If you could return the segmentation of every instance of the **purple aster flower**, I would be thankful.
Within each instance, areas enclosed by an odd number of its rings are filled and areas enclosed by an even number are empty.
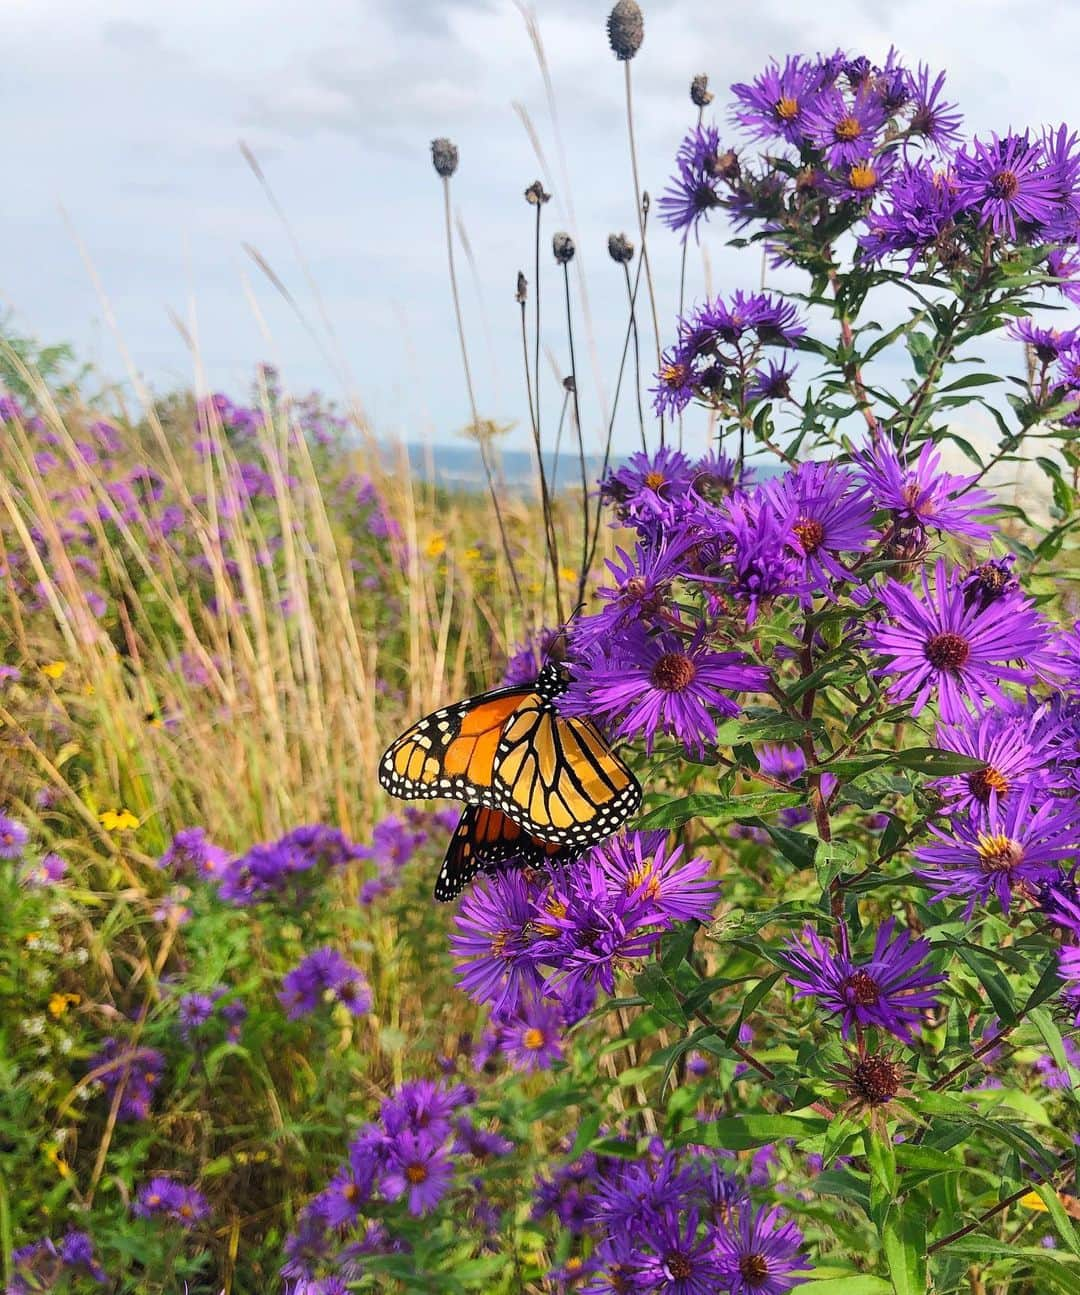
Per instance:
[[[993,497],[988,491],[971,488],[976,476],[965,477],[943,472],[940,467],[940,453],[930,441],[925,442],[914,466],[908,467],[899,453],[886,439],[852,454],[857,473],[866,481],[874,506],[891,511],[896,521],[974,540],[984,540],[992,535],[992,527],[975,519],[992,511]]]
[[[699,1237],[699,1218],[696,1211],[691,1210],[682,1218],[675,1210],[668,1210],[660,1218],[650,1218],[635,1239],[634,1257],[637,1280],[644,1284],[644,1288],[655,1295],[712,1295],[721,1288],[723,1275],[711,1231],[707,1230]]]
[[[1080,1049],[1069,1038],[1062,1038],[1062,1044],[1066,1062],[1066,1068],[1062,1068],[1050,1054],[1041,1055],[1035,1062],[1035,1068],[1046,1088],[1069,1090],[1080,1084]]]
[[[205,1196],[197,1189],[164,1177],[155,1177],[141,1187],[131,1211],[137,1216],[147,1218],[163,1215],[189,1229],[209,1216],[210,1208]]]
[[[104,1283],[107,1279],[104,1271],[96,1260],[92,1238],[86,1232],[70,1229],[62,1239],[59,1248],[59,1254],[62,1261],[69,1269],[82,1270],[98,1283]]]
[[[665,350],[661,360],[661,366],[656,375],[656,385],[648,389],[653,398],[653,408],[659,417],[673,417],[683,412],[694,396],[699,380],[692,363],[683,355],[681,345]]]
[[[790,346],[805,334],[806,330],[795,305],[767,293],[736,290],[726,302],[719,298],[704,304],[693,317],[691,335],[698,350],[708,350],[720,345],[735,346],[750,332],[763,344]]]
[[[566,714],[582,714],[612,722],[617,737],[644,737],[646,750],[651,753],[657,733],[674,736],[690,750],[700,754],[716,735],[716,713],[732,717],[740,709],[723,691],[755,691],[767,684],[767,671],[748,663],[740,652],[713,652],[699,637],[688,644],[672,632],[649,636],[639,624],[627,626],[605,651],[598,650],[574,662],[574,681],[560,700],[559,709]]]
[[[900,931],[893,940],[895,920],[891,918],[879,929],[871,959],[859,964],[846,954],[832,952],[810,927],[804,929],[803,942],[793,940],[784,945],[785,956],[794,973],[789,980],[799,996],[815,996],[829,1012],[840,1016],[842,1035],[846,1040],[854,1027],[875,1026],[911,1043],[913,1026],[918,1026],[921,1012],[936,1005],[936,997],[930,990],[947,978],[931,971],[925,963],[931,948],[928,940],[912,940],[908,932]]]
[[[777,1209],[761,1208],[755,1213],[748,1203],[727,1226],[721,1224],[716,1233],[716,1252],[724,1289],[732,1295],[782,1295],[805,1280],[797,1275],[810,1269],[800,1254],[803,1238],[797,1227]]]
[[[940,150],[949,151],[959,140],[961,133],[962,115],[957,109],[957,105],[943,101],[941,97],[946,79],[944,72],[939,72],[931,84],[931,70],[921,63],[916,74],[910,74],[911,116],[908,126],[908,135],[918,137]]]
[[[693,493],[708,504],[720,504],[734,493],[739,487],[746,488],[752,481],[753,469],[740,466],[737,461],[718,450],[709,452],[697,462],[694,469]]]
[[[872,526],[873,511],[864,486],[853,474],[831,463],[808,462],[761,487],[779,516],[793,518],[792,530],[799,549],[804,557],[807,576],[821,592],[829,589],[831,579],[845,580],[851,577],[839,558],[840,553],[864,553],[877,535]]]
[[[785,500],[787,511],[782,517],[773,505],[772,498],[763,485],[753,496],[734,496],[728,502],[725,515],[717,526],[717,537],[725,542],[727,566],[725,593],[744,607],[748,627],[754,624],[761,609],[769,605],[777,598],[787,596],[808,597],[813,590],[805,575],[805,554],[799,551],[798,538],[794,530],[797,516],[795,501]]]
[[[980,225],[990,224],[995,234],[1017,240],[1018,226],[1040,226],[1054,217],[1061,195],[1058,176],[1053,168],[1047,165],[1043,148],[1025,135],[1010,135],[1000,138],[995,134],[990,143],[974,139],[968,148],[958,153],[955,160],[960,195],[965,207],[977,210]]]
[[[370,1160],[359,1165],[349,1162],[341,1167],[324,1190],[317,1195],[309,1206],[313,1214],[320,1218],[329,1230],[354,1225],[358,1220],[361,1212],[370,1199],[374,1184],[376,1167],[375,1162]]]
[[[759,766],[762,772],[775,779],[789,783],[796,783],[806,771],[806,757],[800,748],[792,745],[776,744],[763,744],[757,751]]]
[[[599,613],[576,620],[572,632],[572,644],[575,649],[586,649],[616,633],[629,623],[654,621],[665,606],[674,581],[683,573],[684,559],[695,541],[692,535],[684,535],[669,542],[662,537],[648,545],[636,544],[633,557],[620,547],[616,549],[617,560],[607,559],[606,564],[613,578],[613,584],[598,586],[597,594],[606,604]]]
[[[660,217],[673,232],[682,231],[684,241],[692,230],[697,237],[699,222],[722,204],[721,185],[726,178],[738,175],[738,164],[734,154],[721,148],[718,132],[714,126],[696,126],[683,140],[676,158],[676,173],[659,199]]]
[[[875,145],[877,135],[888,121],[888,113],[880,98],[870,86],[860,88],[851,102],[837,88],[829,88],[818,96],[807,115],[806,133],[815,145],[822,150],[829,165],[836,167],[856,163],[869,156]]]
[[[417,1217],[428,1213],[437,1206],[450,1187],[453,1177],[453,1167],[440,1144],[426,1132],[416,1133],[403,1129],[394,1137],[388,1150],[387,1166],[381,1178],[381,1189],[390,1200],[406,1196],[409,1213]]]
[[[486,878],[472,887],[465,897],[455,919],[458,930],[451,938],[451,949],[457,960],[458,985],[476,1002],[491,1002],[493,1012],[513,1010],[523,989],[539,992],[544,978],[537,968],[534,944],[532,893],[524,877],[518,872],[507,872]]]
[[[50,852],[41,858],[40,862],[35,866],[30,867],[23,875],[23,882],[29,886],[46,886],[55,885],[64,880],[67,870],[67,863],[62,857],[55,853]]]
[[[455,1113],[463,1106],[471,1104],[475,1099],[475,1091],[463,1084],[448,1086],[444,1083],[421,1079],[401,1084],[391,1097],[384,1100],[380,1108],[380,1116],[388,1134],[395,1135],[403,1129],[427,1133],[440,1142],[444,1141],[452,1130]]]
[[[869,212],[866,217],[866,232],[859,234],[860,255],[866,260],[881,260],[893,255],[908,252],[908,269],[912,267],[919,257],[934,247],[953,226],[962,206],[957,183],[951,172],[935,169],[925,158],[914,162],[905,162],[890,176],[884,208]]]
[[[178,831],[157,865],[164,870],[173,870],[179,875],[193,872],[204,878],[215,878],[221,875],[222,870],[228,859],[227,852],[210,842],[203,827],[194,827]]]
[[[1017,788],[1025,785],[1048,786],[1056,780],[1045,767],[1049,756],[1042,731],[1044,710],[1009,706],[988,711],[958,724],[937,726],[937,747],[985,762],[985,768],[937,780],[936,785],[952,804],[949,812],[979,815],[988,807],[995,807]]]
[[[690,489],[693,479],[693,464],[680,450],[662,446],[652,457],[642,451],[637,452],[621,467],[608,473],[600,484],[600,495],[604,501],[614,504],[618,514],[623,520],[636,521],[640,519],[650,520],[671,515],[672,508]]]
[[[214,1003],[210,996],[202,993],[192,993],[181,997],[178,1013],[178,1027],[181,1038],[190,1042],[204,1025],[210,1021],[214,1013]]]
[[[858,203],[868,203],[886,184],[893,170],[895,159],[891,153],[882,153],[872,157],[865,157],[842,165],[836,174],[825,178],[822,183],[824,190],[835,198],[845,202]]]
[[[611,1172],[599,1175],[592,1196],[594,1218],[608,1234],[636,1235],[651,1224],[656,1224],[669,1212],[680,1212],[690,1207],[700,1194],[700,1176],[688,1167],[681,1165],[674,1151],[664,1150],[657,1156],[635,1160],[615,1161]]]
[[[683,845],[667,850],[667,832],[637,832],[611,838],[596,848],[593,855],[606,875],[613,893],[637,900],[651,907],[659,916],[672,921],[697,920],[705,923],[711,920],[720,894],[720,883],[708,877],[711,862],[702,855],[683,861]]]
[[[544,987],[572,1000],[585,987],[599,987],[609,994],[614,992],[615,970],[627,960],[644,958],[653,950],[667,922],[658,926],[656,913],[642,901],[637,891],[631,898],[623,892],[613,893],[601,866],[590,856],[558,875],[534,906],[534,926],[541,939],[543,962],[553,969]]]
[[[1038,360],[1048,364],[1055,361],[1075,348],[1080,331],[1076,329],[1060,330],[1050,327],[1039,326],[1030,316],[1012,323],[1007,331],[1010,335],[1033,349]]]
[[[751,374],[746,393],[749,400],[778,400],[791,398],[790,382],[796,370],[794,362],[789,363],[786,357],[781,357],[780,361],[769,359],[764,367],[757,369]]]
[[[513,1014],[500,1021],[500,1046],[517,1069],[529,1071],[550,1069],[554,1063],[562,1060],[563,1054],[562,1040],[565,1026],[562,1008],[558,1002],[539,998],[527,998],[519,1001]]]
[[[562,633],[561,628],[552,629],[542,628],[527,640],[518,646],[508,660],[501,682],[503,687],[530,683],[534,681],[545,663],[553,645]]]
[[[943,559],[936,563],[933,593],[925,569],[922,574],[923,599],[895,580],[889,580],[878,595],[892,621],[869,624],[867,641],[870,649],[892,660],[876,671],[880,675],[899,674],[887,691],[891,701],[903,701],[915,695],[911,714],[918,715],[936,690],[942,717],[949,722],[968,722],[967,702],[979,703],[987,698],[1004,707],[1008,702],[999,685],[1003,679],[1031,683],[1035,678],[1032,669],[1006,663],[1034,658],[1045,650],[1051,639],[1051,630],[1028,599],[1013,594],[983,608],[965,605],[962,572],[947,570]]]
[[[970,916],[977,903],[984,904],[995,894],[1003,910],[1008,911],[1014,890],[1032,891],[1055,876],[1057,863],[1072,856],[1080,846],[1080,828],[1071,802],[1050,799],[1033,806],[1035,790],[1027,785],[1003,803],[987,807],[985,819],[975,820],[955,818],[947,832],[931,825],[930,830],[941,843],[916,849],[915,857],[931,869],[917,873],[935,892],[934,901],[947,898],[967,899],[966,916]]]
[[[454,1154],[469,1154],[480,1160],[505,1156],[514,1150],[514,1143],[509,1139],[494,1131],[480,1128],[467,1116],[462,1115],[455,1119],[454,1124],[455,1135],[453,1149]]]
[[[371,1009],[372,998],[363,973],[333,948],[324,947],[314,951],[284,977],[283,986],[279,999],[286,1008],[290,1019],[297,1019],[312,1012],[329,996],[333,1001],[342,1003],[353,1015],[362,1015]]]
[[[5,815],[0,814],[0,859],[20,859],[29,839],[29,832],[23,824]]]
[[[112,1103],[118,1090],[122,1090],[116,1117],[121,1121],[141,1120],[148,1117],[154,1096],[163,1076],[165,1057],[156,1049],[132,1046],[114,1038],[107,1038],[99,1052],[88,1061],[88,1072],[103,1085],[107,1100]]]
[[[798,56],[788,56],[782,66],[774,59],[751,84],[739,83],[731,87],[735,100],[733,120],[748,131],[752,139],[771,140],[781,139],[797,148],[801,147],[807,132],[808,117],[820,94],[823,80],[820,68]]]

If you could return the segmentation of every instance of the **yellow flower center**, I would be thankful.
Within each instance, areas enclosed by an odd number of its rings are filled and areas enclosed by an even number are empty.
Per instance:
[[[863,162],[852,165],[849,172],[849,183],[852,188],[858,191],[865,191],[873,188],[877,181],[877,174],[869,162]]]
[[[525,1031],[522,1037],[523,1046],[528,1050],[532,1051],[536,1051],[542,1048],[544,1044],[544,1036],[542,1031],[534,1026]]]
[[[862,132],[861,124],[856,117],[849,115],[842,118],[836,125],[834,129],[835,138],[842,142],[850,142],[858,139]]]
[[[799,107],[797,100],[790,96],[783,96],[775,103],[775,110],[777,117],[784,121],[791,121],[798,115]]]
[[[644,486],[655,491],[665,484],[665,477],[661,472],[653,471],[647,474],[644,479]]]
[[[987,873],[1010,871],[1022,862],[1024,855],[1023,847],[1021,843],[1001,833],[992,835],[980,833],[978,839],[977,852],[980,858],[983,871]]]
[[[410,1164],[406,1169],[406,1177],[410,1183],[417,1185],[421,1184],[427,1180],[428,1176],[428,1171],[426,1166],[418,1163]]]

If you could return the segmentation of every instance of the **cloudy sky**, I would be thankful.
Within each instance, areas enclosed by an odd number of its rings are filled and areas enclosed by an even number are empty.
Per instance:
[[[277,361],[294,391],[314,387],[359,400],[380,434],[449,440],[468,417],[447,284],[440,189],[427,150],[433,135],[450,135],[462,151],[452,199],[475,259],[475,274],[458,244],[459,267],[481,413],[523,426],[524,397],[514,280],[519,267],[531,275],[532,215],[521,192],[542,171],[521,115],[534,123],[555,198],[544,213],[548,229],[573,228],[587,285],[596,371],[579,312],[584,422],[595,430],[611,390],[624,327],[622,279],[604,252],[607,233],[635,226],[620,69],[607,48],[603,26],[609,0],[536,0],[534,9],[559,114],[556,131],[527,24],[512,0],[218,0],[2,0],[0,34],[6,57],[0,98],[5,126],[5,235],[0,267],[0,304],[42,341],[69,340],[113,377],[125,376],[127,360],[157,390],[190,383],[241,393],[258,359]],[[693,73],[708,72],[721,108],[724,86],[754,76],[770,55],[844,47],[881,59],[892,42],[910,59],[946,68],[973,131],[1080,118],[1075,72],[1080,6],[1061,0],[1039,6],[1037,40],[1025,0],[834,0],[819,6],[788,0],[646,0],[646,44],[633,64],[643,185],[658,196],[692,112],[686,89]],[[719,226],[706,240],[714,288],[757,285],[759,257],[724,249]],[[678,244],[658,228],[652,245],[662,320],[672,318],[677,297]],[[240,153],[240,140],[252,149],[289,223],[286,228]],[[561,369],[566,362],[564,333],[553,309],[544,337]],[[298,303],[300,319],[244,248],[255,248]],[[542,290],[554,307],[559,281],[545,252]],[[691,255],[690,297],[703,293],[703,257]]]

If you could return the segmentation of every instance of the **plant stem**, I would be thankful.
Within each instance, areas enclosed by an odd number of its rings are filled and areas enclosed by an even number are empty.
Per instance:
[[[492,502],[502,545],[517,598],[522,603],[522,593],[510,545],[478,415],[469,363],[454,260],[449,177],[443,176],[446,237],[450,282],[474,433],[476,437],[488,489]]]
[[[582,557],[576,597],[576,607],[580,607],[583,602],[589,567],[589,525],[588,478],[580,413],[578,386],[574,346],[568,263],[563,262],[566,314],[570,359],[574,419],[577,436],[581,477],[583,534],[582,539]]]
[[[644,265],[654,327],[657,367],[660,368],[660,339],[656,301],[647,249],[646,235],[645,212],[639,179],[632,100],[631,60],[624,60],[627,121],[635,198],[641,244],[641,255]]]

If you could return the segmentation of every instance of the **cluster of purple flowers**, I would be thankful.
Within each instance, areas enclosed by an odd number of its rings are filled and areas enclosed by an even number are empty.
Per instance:
[[[716,298],[679,320],[677,343],[664,354],[653,395],[657,414],[681,413],[695,396],[721,409],[727,401],[737,413],[757,401],[787,398],[795,368],[784,359],[761,364],[762,351],[767,347],[792,348],[806,332],[794,306],[770,294],[736,291],[728,301]]]
[[[561,1033],[591,1010],[599,990],[612,994],[618,968],[628,960],[641,960],[655,950],[662,934],[679,921],[710,920],[718,897],[719,886],[707,876],[709,865],[705,858],[684,859],[682,847],[667,848],[665,832],[648,832],[613,838],[552,876],[517,871],[494,875],[469,891],[456,918],[458,929],[450,943],[458,960],[459,985],[476,1001],[490,1004],[499,1044],[513,1062],[525,1068],[545,1068],[561,1056]]]
[[[363,882],[359,898],[362,904],[368,905],[397,886],[404,868],[430,839],[433,827],[437,835],[452,833],[458,822],[459,810],[447,809],[427,812],[408,805],[402,815],[389,814],[374,826],[370,845],[357,847],[357,857],[369,860],[374,866],[374,873]]]
[[[189,1230],[210,1216],[210,1206],[204,1194],[195,1187],[182,1184],[170,1178],[158,1176],[151,1179],[140,1188],[132,1207],[132,1213],[141,1218],[165,1217]]]
[[[103,1085],[107,1099],[111,1105],[120,1092],[117,1118],[122,1121],[144,1120],[149,1116],[154,1096],[163,1076],[165,1065],[164,1056],[156,1049],[132,1045],[124,1041],[111,1037],[106,1039],[101,1048],[88,1062],[88,1074]]]
[[[21,859],[29,840],[29,832],[24,824],[4,814],[0,814],[0,859],[13,860]]]
[[[573,1238],[592,1238],[589,1253],[573,1256],[550,1274],[560,1287],[591,1295],[620,1291],[635,1295],[703,1295],[726,1291],[730,1295],[780,1295],[800,1284],[809,1268],[802,1255],[803,1235],[781,1210],[752,1205],[747,1182],[731,1171],[736,1166],[731,1154],[691,1147],[678,1152],[668,1149],[658,1137],[638,1156],[599,1155],[588,1150],[540,1181],[533,1206],[534,1220],[554,1217]]]
[[[86,1232],[70,1229],[57,1245],[48,1237],[15,1249],[11,1253],[12,1276],[6,1287],[6,1295],[29,1295],[53,1289],[66,1277],[86,1277],[99,1284],[107,1282],[107,1276],[96,1259],[92,1238]]]
[[[282,1269],[290,1295],[334,1295],[364,1274],[366,1256],[403,1251],[407,1243],[393,1235],[389,1224],[402,1206],[410,1217],[430,1215],[453,1189],[461,1217],[467,1211],[489,1228],[498,1216],[484,1193],[482,1179],[458,1184],[465,1162],[480,1163],[506,1155],[514,1145],[499,1133],[479,1127],[465,1109],[475,1103],[475,1093],[465,1085],[419,1080],[405,1083],[382,1102],[378,1119],[364,1125],[349,1144],[347,1158],[326,1187],[308,1203],[285,1246],[287,1259]]]
[[[218,985],[208,992],[191,992],[180,997],[177,1015],[177,1029],[182,1040],[198,1049],[203,1049],[215,1038],[223,1035],[227,1042],[236,1043],[240,1041],[243,1026],[248,1014],[247,1007],[241,999],[230,996],[227,986]]]
[[[685,137],[676,157],[676,176],[660,201],[662,218],[685,238],[717,209],[724,210],[737,225],[760,224],[778,256],[799,259],[798,238],[809,224],[856,228],[861,256],[868,261],[903,255],[910,269],[919,259],[951,268],[980,251],[988,239],[1046,246],[1048,270],[1068,295],[1076,296],[1080,262],[1073,251],[1080,231],[1080,140],[1065,127],[963,141],[960,112],[944,98],[945,74],[907,68],[892,49],[882,66],[842,52],[815,58],[793,56],[770,63],[754,81],[732,85],[731,123],[764,155],[750,159],[722,143],[718,127],[702,122]]]
[[[238,906],[247,906],[285,896],[298,900],[325,871],[339,868],[366,856],[364,848],[352,843],[339,829],[318,824],[294,828],[275,842],[256,844],[240,856],[223,859],[220,852],[196,835],[199,828],[179,834],[167,855],[184,868],[193,868],[217,884],[220,899]],[[186,838],[186,843],[177,850],[176,840]]]
[[[325,1002],[339,1003],[355,1016],[365,1015],[373,1005],[371,991],[361,970],[353,965],[338,951],[330,947],[322,947],[307,955],[299,965],[286,974],[279,997],[290,1019],[298,1019],[313,1012]]]

